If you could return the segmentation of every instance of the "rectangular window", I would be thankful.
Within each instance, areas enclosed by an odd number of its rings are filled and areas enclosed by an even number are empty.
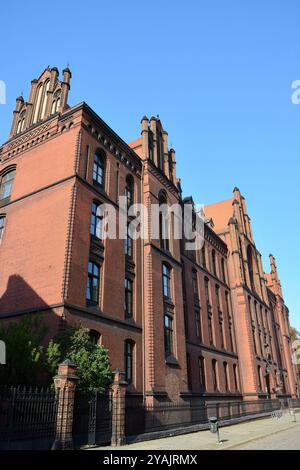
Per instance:
[[[166,357],[170,356],[173,352],[173,321],[172,317],[165,313],[164,318],[164,328],[165,348],[165,353]]]
[[[201,343],[202,341],[202,332],[201,321],[200,310],[196,309],[195,312],[195,321],[196,333],[197,339],[198,337]]]
[[[205,278],[205,293],[207,305],[208,303],[210,306],[210,302],[209,287],[209,279],[207,278]]]
[[[205,390],[206,389],[206,385],[205,370],[204,358],[202,356],[200,357],[199,358],[199,379],[201,388]]]
[[[128,384],[131,384],[133,380],[133,354],[134,344],[130,341],[125,341],[125,358],[124,356],[125,362],[125,379]]]
[[[220,336],[221,348],[222,349],[224,349],[224,338],[223,323],[222,319],[219,319]]]
[[[218,311],[221,311],[220,298],[220,289],[219,285],[216,285],[215,291],[216,293],[216,299]]]
[[[133,283],[131,279],[125,278],[125,305],[124,303],[125,317],[127,318],[131,318],[133,315]]]
[[[192,384],[191,367],[191,362],[190,355],[188,352],[186,355],[187,371],[188,389],[191,390],[192,390]]]
[[[213,360],[212,363],[212,371],[213,387],[214,391],[217,391],[218,389],[217,372],[217,364],[216,360]]]
[[[0,218],[0,242],[1,242],[3,235],[4,231],[5,217],[3,216],[1,217]]]
[[[102,230],[103,216],[101,212],[100,205],[94,202],[92,205],[91,223],[90,230],[90,234],[95,237],[99,239],[103,238],[102,237]]]
[[[171,271],[169,267],[167,265],[163,264],[163,292],[164,298],[169,299],[171,299]]]
[[[16,171],[12,169],[12,171],[7,172],[4,176],[0,177],[0,200],[10,197],[12,191],[12,187],[15,176]]]
[[[226,362],[223,363],[224,371],[225,387],[225,391],[229,391],[228,376],[228,366]]]
[[[197,272],[196,270],[192,270],[192,277],[193,293],[195,298],[197,299],[199,298],[198,291],[198,283]]]
[[[87,284],[86,295],[86,299],[88,302],[96,305],[99,301],[99,296],[100,274],[100,269],[99,265],[95,263],[90,261],[88,265],[88,275]]]
[[[127,226],[127,231],[125,241],[125,255],[132,259],[133,256],[133,240],[130,236],[128,228],[128,224]]]

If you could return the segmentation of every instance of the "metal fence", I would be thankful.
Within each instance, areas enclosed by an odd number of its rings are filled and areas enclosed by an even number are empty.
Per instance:
[[[49,389],[2,387],[0,389],[0,449],[50,449],[55,436],[56,427],[57,405],[57,397],[54,391]]]
[[[159,431],[171,430],[177,428],[183,428],[194,425],[207,424],[210,417],[216,416],[220,421],[224,421],[263,414],[269,414],[276,410],[282,409],[284,404],[278,400],[233,401],[213,402],[206,402],[201,399],[175,403],[164,402],[153,405],[144,404],[128,397],[126,403],[125,433],[127,438]]]

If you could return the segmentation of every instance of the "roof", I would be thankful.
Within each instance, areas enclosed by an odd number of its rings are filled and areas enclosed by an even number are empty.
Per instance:
[[[227,229],[228,223],[234,212],[233,205],[234,197],[226,200],[215,203],[204,207],[205,217],[213,219],[214,227],[214,231],[219,232],[225,231]]]

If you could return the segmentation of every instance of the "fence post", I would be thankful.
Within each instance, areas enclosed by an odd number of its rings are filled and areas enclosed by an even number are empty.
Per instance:
[[[123,378],[123,374],[118,368],[114,372],[114,380],[111,386],[112,398],[112,434],[111,445],[115,447],[116,446],[122,446],[125,442],[125,402],[126,390],[127,382]]]
[[[56,437],[51,450],[62,450],[73,449],[72,429],[73,423],[73,413],[75,390],[78,379],[76,372],[76,365],[69,360],[65,360],[62,364],[59,365],[58,371],[58,375],[54,377],[54,383],[58,399],[56,423]]]

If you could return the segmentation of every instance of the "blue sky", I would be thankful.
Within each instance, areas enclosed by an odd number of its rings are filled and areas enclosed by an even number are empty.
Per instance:
[[[299,218],[300,171],[299,152],[300,107],[291,103],[291,82],[300,78],[300,31],[299,24],[300,4],[295,0],[244,0],[189,0],[185,2],[174,0],[144,2],[127,0],[71,2],[54,0],[44,5],[37,1],[17,2],[2,0],[0,7],[1,28],[0,33],[1,46],[0,79],[7,83],[7,105],[0,105],[0,141],[7,139],[16,96],[23,90],[27,99],[31,79],[36,78],[47,65],[56,66],[61,70],[68,62],[73,73],[70,104],[84,100],[126,141],[139,137],[142,115],[159,115],[176,151],[178,175],[182,178],[184,194],[193,194],[195,202],[208,204],[231,197],[233,187],[238,186],[246,198],[257,246],[263,255],[264,267],[268,271],[268,255],[271,251],[276,258],[292,323],[300,329],[299,298],[299,277],[300,257],[298,245],[300,225]]]

